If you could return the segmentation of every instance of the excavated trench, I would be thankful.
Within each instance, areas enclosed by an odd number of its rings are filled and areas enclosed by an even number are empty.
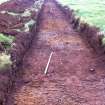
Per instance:
[[[97,48],[93,46],[91,48],[92,42],[97,42],[100,40],[96,40],[97,36],[96,37],[92,39],[90,38],[90,34],[94,34],[94,32],[98,29],[92,28],[90,29],[89,27],[85,25],[81,26],[79,32],[75,31],[72,27],[77,27],[77,21],[69,16],[68,15],[64,9],[56,2],[52,0],[45,0],[44,4],[40,13],[38,17],[37,28],[38,29],[32,29],[37,31],[37,36],[35,36],[35,31],[33,31],[33,35],[32,38],[33,40],[31,46],[27,46],[31,48],[21,55],[24,55],[24,58],[22,59],[17,60],[17,61],[14,68],[15,68],[14,75],[16,76],[14,83],[14,85],[11,92],[9,92],[5,105],[104,105],[105,103],[105,68],[105,64],[104,57],[101,52],[101,54],[96,52]],[[52,55],[50,63],[48,69],[47,74],[44,74],[46,66],[48,62],[49,57],[52,52]],[[83,36],[87,36],[84,40]],[[17,55],[19,56],[22,54],[18,53]],[[20,65],[20,61],[21,63],[23,65]],[[17,67],[19,68],[17,70],[16,67]],[[21,47],[18,48],[21,49]],[[70,22],[69,20],[70,17]],[[18,57],[21,58],[23,57]]]
[[[27,52],[24,57],[22,66],[20,69],[22,72],[22,76],[18,76],[17,80],[15,81],[15,85],[12,92],[10,94],[7,101],[6,105],[104,105],[105,103],[105,89],[104,91],[105,85],[105,63],[103,60],[103,55],[101,56],[94,51],[92,47],[88,44],[88,41],[84,40],[80,34],[81,33],[76,32],[69,23],[63,12],[57,5],[53,0],[49,0],[49,1],[46,0],[42,9],[39,20],[40,20],[37,33],[37,37],[34,37],[33,40],[32,44]],[[53,52],[52,56],[47,73],[47,75],[44,74],[45,68],[47,64],[51,52]]]

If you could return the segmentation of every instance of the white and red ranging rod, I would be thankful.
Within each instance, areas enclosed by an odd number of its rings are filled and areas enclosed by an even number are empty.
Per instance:
[[[49,65],[53,54],[53,52],[51,52],[50,56],[47,63],[44,73],[46,75],[47,74]]]

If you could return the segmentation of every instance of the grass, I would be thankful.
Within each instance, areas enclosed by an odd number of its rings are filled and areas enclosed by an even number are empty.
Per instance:
[[[65,5],[67,5],[73,9],[74,9],[77,15],[81,17],[81,19],[86,21],[87,22],[91,25],[96,25],[94,26],[101,27],[99,28],[103,31],[105,31],[105,13],[104,15],[105,11],[105,0],[57,0],[60,2]]]
[[[12,43],[14,39],[14,37],[9,35],[10,36],[3,35],[5,34],[0,33],[0,42]]]
[[[102,45],[105,46],[105,37],[103,37],[102,41]]]
[[[11,45],[14,39],[14,37],[9,35],[10,36],[3,35],[5,34],[0,33],[0,42],[4,43],[4,46],[5,50],[9,50],[11,47]]]
[[[11,68],[11,65],[12,63],[10,59],[10,55],[6,54],[8,53],[2,52],[4,53],[0,53],[0,71],[3,70],[7,70]],[[5,47],[5,51],[6,50],[10,49],[11,45],[12,41],[13,43],[14,37],[12,36],[7,36],[1,33],[0,34],[0,42],[3,42],[7,44],[3,47]]]
[[[8,55],[5,53],[0,53],[0,72],[2,70],[6,70],[11,68],[11,65],[12,63],[10,59],[10,55]]]

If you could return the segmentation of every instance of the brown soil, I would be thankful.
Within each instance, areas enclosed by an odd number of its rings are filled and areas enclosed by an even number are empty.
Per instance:
[[[79,34],[72,29],[65,17],[63,13],[57,6],[54,1],[46,1],[44,5],[39,26],[39,29],[37,35],[37,42],[36,40],[36,36],[33,40],[32,46],[31,46],[29,50],[24,57],[23,64],[21,70],[22,72],[23,70],[23,76],[18,78],[15,83],[15,86],[12,93],[9,97],[8,100],[7,105],[105,105],[105,65],[103,60],[103,56],[98,55],[90,46],[87,42],[85,42]],[[47,75],[44,75],[44,71],[47,64],[48,59],[51,52],[53,52],[52,58],[49,67]]]
[[[15,30],[18,29],[22,29],[20,28],[24,27],[25,23],[32,19],[34,19],[34,18],[36,14],[36,12],[33,13],[33,11],[31,16],[27,16],[23,17],[22,18],[21,13],[25,13],[24,12],[27,8],[31,8],[31,5],[32,7],[35,1],[33,0],[28,1],[30,0],[11,0],[9,1],[4,3],[0,5],[0,32],[1,32],[7,35],[11,35],[16,36],[19,32]],[[9,13],[8,12],[20,14],[21,15],[16,15],[18,16],[7,14]],[[2,11],[6,11],[7,13],[1,13]]]
[[[34,0],[29,0],[31,1],[27,0],[11,0],[9,1],[4,3],[0,5],[0,11],[4,10],[3,11],[5,10],[8,11],[18,13],[24,12],[25,9],[31,6],[32,6],[32,5],[34,2]]]

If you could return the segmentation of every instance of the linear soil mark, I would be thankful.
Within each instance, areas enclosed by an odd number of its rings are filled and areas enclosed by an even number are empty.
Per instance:
[[[78,33],[74,31],[67,21],[63,13],[57,6],[55,2],[50,0],[45,2],[42,12],[40,21],[39,28],[37,35],[37,42],[35,37],[33,40],[33,43],[31,47],[25,56],[23,61],[23,65],[21,70],[23,71],[23,76],[19,79],[16,82],[13,91],[8,100],[7,105],[105,105],[105,65],[101,58],[101,56],[97,55],[93,50],[81,37]],[[47,75],[44,75],[44,71],[51,53],[52,51],[53,53],[49,66],[48,70]]]

